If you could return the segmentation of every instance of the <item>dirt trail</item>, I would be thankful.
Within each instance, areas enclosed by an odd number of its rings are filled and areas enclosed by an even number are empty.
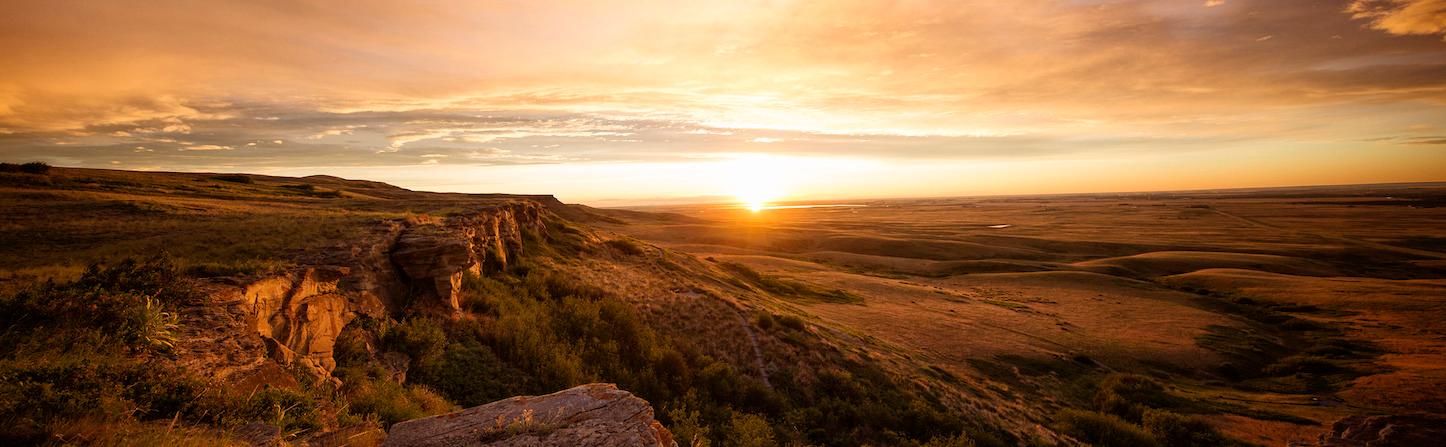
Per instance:
[[[756,365],[759,370],[761,379],[766,386],[772,388],[765,365],[765,361],[759,344],[757,336],[753,331],[744,314],[740,310],[734,309],[740,323],[740,326],[748,336],[754,354]]]
[[[740,327],[747,336],[749,340],[753,353],[756,366],[760,374],[760,378],[765,385],[772,388],[766,367],[766,363],[757,337],[742,310],[730,304],[729,308],[731,308],[739,320]],[[707,298],[705,295],[690,291],[680,293],[683,295],[694,300]]]

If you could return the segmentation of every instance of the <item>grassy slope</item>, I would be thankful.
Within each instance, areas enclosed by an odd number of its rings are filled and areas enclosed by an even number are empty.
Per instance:
[[[1203,413],[1237,439],[1266,444],[1312,439],[1332,421],[1345,414],[1428,410],[1442,400],[1439,358],[1446,350],[1432,340],[1431,322],[1446,316],[1438,303],[1445,273],[1432,255],[1446,210],[1430,206],[1446,195],[1441,185],[1391,185],[1378,187],[1109,196],[1037,197],[872,202],[869,208],[778,210],[757,214],[699,207],[658,207],[686,219],[635,220],[611,229],[721,262],[735,262],[777,278],[847,291],[862,298],[864,306],[800,301],[795,306],[822,325],[877,339],[918,363],[940,368],[979,389],[998,390],[1004,401],[1027,395],[1027,416],[1047,423],[1061,407],[1096,408],[1090,390],[1111,371],[1145,372],[1199,403],[1181,411]],[[1396,405],[1370,395],[1403,396]],[[1373,345],[1382,344],[1388,352],[1379,356]]]
[[[548,236],[534,235],[518,270],[468,282],[468,316],[457,322],[435,321],[402,313],[383,321],[358,320],[337,347],[341,388],[306,381],[300,374],[283,385],[281,418],[260,418],[272,401],[256,402],[254,396],[227,397],[212,403],[229,415],[223,422],[208,406],[126,413],[118,408],[148,405],[144,395],[112,394],[104,387],[135,388],[128,373],[108,376],[100,389],[73,390],[83,396],[116,400],[118,412],[76,413],[77,409],[22,406],[11,409],[46,416],[31,428],[43,434],[93,419],[92,439],[151,433],[160,419],[171,417],[203,440],[216,435],[206,427],[231,429],[254,417],[300,436],[368,419],[384,424],[517,393],[540,394],[585,381],[618,381],[653,401],[666,424],[719,445],[736,445],[764,439],[787,443],[868,443],[902,445],[965,434],[983,445],[1006,445],[1017,435],[994,428],[1029,426],[1005,410],[960,411],[987,403],[967,396],[963,387],[911,380],[921,366],[904,357],[867,347],[877,343],[808,323],[794,302],[850,302],[856,298],[709,263],[554,218]],[[6,176],[0,184],[1,294],[9,297],[43,279],[78,279],[87,264],[166,252],[188,275],[225,276],[273,272],[340,245],[382,220],[445,214],[523,197],[420,193],[377,183],[322,177],[295,178],[185,173],[154,173],[54,168],[47,176]],[[84,345],[83,340],[50,340],[39,331],[25,343],[41,347],[51,341],[62,347],[15,358],[1,374],[39,374],[37,384],[65,389],[69,374],[43,375],[54,362],[118,364],[121,372],[144,359],[136,345],[116,344],[102,352],[78,351],[63,346]],[[97,293],[119,296],[114,321],[127,322],[153,290],[106,286]],[[406,353],[412,364],[410,384],[392,383],[377,353],[351,346]],[[226,386],[206,383],[204,371],[188,371],[154,385],[201,393]],[[542,202],[562,215],[593,217],[586,208],[559,205],[549,197],[525,197]],[[84,299],[71,289],[60,289],[55,299]],[[76,332],[89,334],[91,324],[76,319]],[[166,304],[154,312],[179,312],[185,306]]]

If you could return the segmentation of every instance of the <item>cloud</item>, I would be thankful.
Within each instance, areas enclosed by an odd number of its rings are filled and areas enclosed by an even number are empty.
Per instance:
[[[1371,28],[1384,31],[1396,35],[1425,35],[1446,34],[1446,0],[1355,0],[1346,9],[1353,19],[1369,20]]]
[[[186,151],[227,151],[235,149],[231,146],[226,146],[210,144],[198,144],[200,145],[183,144],[181,150]]]
[[[738,0],[677,7],[674,1],[639,0],[622,9],[614,1],[533,2],[522,8],[499,0],[419,6],[372,0],[349,3],[348,15],[311,1],[277,7],[273,2],[159,0],[123,6],[101,1],[64,2],[62,15],[52,1],[14,0],[0,17],[0,48],[6,48],[0,78],[0,157],[105,163],[124,151],[127,165],[168,169],[416,166],[423,159],[443,167],[674,163],[739,150],[814,157],[842,156],[880,160],[1015,160],[1148,154],[1162,159],[1252,142],[1296,149],[1346,143],[1424,122],[1440,122],[1446,111],[1446,66],[1435,38],[1400,38],[1399,34],[1440,34],[1441,1],[1341,1],[1322,9],[1316,0],[1271,0],[1269,8],[1219,0],[1163,2],[1141,0],[1009,2],[989,0],[879,2],[868,0]]]

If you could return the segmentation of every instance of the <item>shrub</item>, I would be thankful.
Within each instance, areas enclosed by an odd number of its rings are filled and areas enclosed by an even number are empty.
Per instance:
[[[385,371],[377,369],[348,369],[338,371],[338,376],[342,378],[344,384],[342,390],[346,396],[352,412],[365,415],[373,415],[385,426],[408,420],[445,413],[453,410],[455,406],[446,399],[423,385],[411,385],[405,386],[389,379]]]
[[[1139,421],[1145,408],[1174,408],[1180,404],[1180,400],[1168,394],[1162,385],[1148,377],[1131,374],[1112,374],[1102,380],[1094,396],[1095,409],[1103,413],[1116,415],[1131,421]]]
[[[254,184],[255,182],[253,178],[247,175],[241,174],[222,174],[210,177],[215,180],[227,182],[245,184]]]
[[[756,318],[756,322],[758,327],[764,330],[768,330],[772,328],[774,324],[774,320],[773,316],[769,313],[765,312],[760,312]]]
[[[160,352],[170,352],[174,350],[177,339],[177,334],[179,317],[176,313],[167,311],[154,299],[150,297],[144,297],[144,301],[140,304],[130,307],[131,314],[123,332],[130,338],[129,342],[133,345]]]
[[[21,173],[39,175],[45,175],[49,173],[51,166],[43,162],[35,161],[37,162],[29,162],[21,164],[5,163],[0,163],[0,172],[13,173]]]
[[[1148,433],[1136,426],[1116,416],[1088,411],[1065,409],[1055,415],[1055,428],[1061,432],[1098,447],[1143,447],[1160,446],[1159,442]]]
[[[426,317],[410,317],[402,323],[387,329],[381,338],[383,347],[388,350],[400,352],[407,354],[411,357],[413,368],[431,360],[442,353],[446,343],[446,334],[438,322]]]
[[[1163,410],[1150,409],[1145,411],[1143,418],[1143,427],[1166,447],[1216,447],[1230,444],[1225,437],[1207,422],[1197,416],[1187,416]]]
[[[172,263],[162,258],[155,258],[143,262],[128,260],[106,267],[93,263],[76,282],[61,285],[47,283],[25,289],[0,299],[0,323],[10,329],[0,339],[1,353],[19,347],[23,341],[37,341],[54,348],[63,348],[69,340],[95,349],[121,348],[137,351],[168,351],[175,343],[179,317],[168,308],[172,303],[197,301],[197,295],[188,281],[180,278]]]
[[[441,355],[434,360],[423,364],[409,374],[414,382],[428,384],[458,404],[469,407],[483,404],[532,391],[534,379],[504,362],[487,346],[472,338],[449,343]]]
[[[779,445],[775,438],[773,431],[767,420],[758,415],[745,413],[735,413],[730,422],[729,437],[733,445],[740,447],[767,447]]]
[[[804,330],[806,326],[804,320],[800,317],[793,315],[780,315],[777,319],[779,324],[784,327],[794,330]]]
[[[667,412],[667,417],[671,422],[669,428],[680,446],[687,447],[708,447],[710,444],[708,436],[710,429],[701,421],[699,411],[695,408],[690,408],[689,401],[696,401],[696,394],[690,393],[683,399],[674,404]],[[697,407],[696,402],[692,407]]]
[[[629,239],[612,239],[604,242],[607,247],[620,253],[631,256],[638,256],[646,253],[646,249],[639,242]]]

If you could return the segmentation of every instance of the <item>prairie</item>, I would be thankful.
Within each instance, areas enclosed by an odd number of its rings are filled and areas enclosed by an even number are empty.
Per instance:
[[[1404,184],[1185,192],[855,201],[852,207],[783,207],[754,212],[724,205],[638,207],[670,218],[638,219],[634,213],[613,213],[621,222],[603,227],[717,263],[737,263],[775,280],[796,282],[859,297],[848,303],[778,297],[779,305],[799,310],[812,321],[854,336],[873,351],[891,354],[917,371],[940,371],[1048,426],[1068,418],[1061,410],[1096,406],[1101,378],[1124,372],[1145,375],[1191,403],[1174,410],[1200,416],[1234,439],[1268,445],[1312,441],[1338,419],[1355,414],[1441,414],[1446,400],[1446,327],[1439,322],[1446,318],[1446,208],[1441,207],[1446,184]]]

